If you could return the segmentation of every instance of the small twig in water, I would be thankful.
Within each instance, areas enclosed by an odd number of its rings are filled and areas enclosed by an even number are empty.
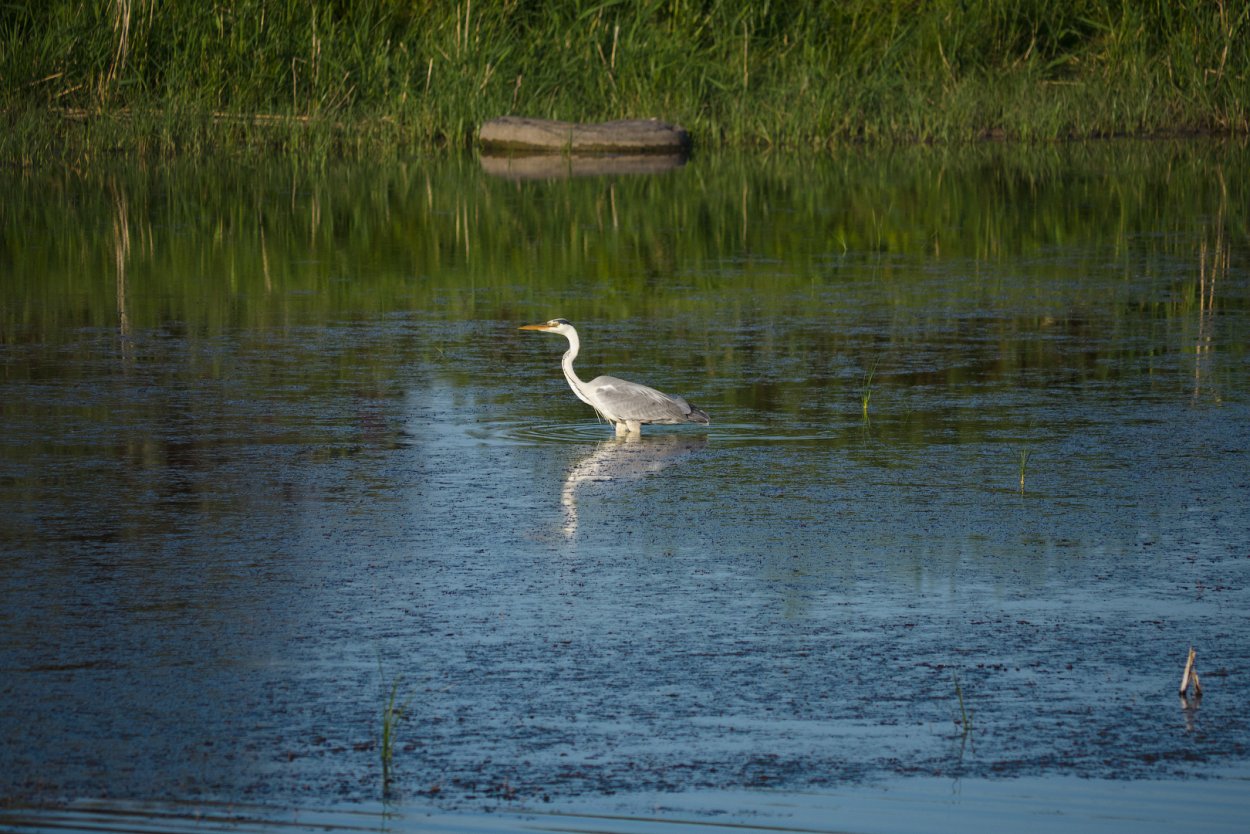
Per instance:
[[[1188,706],[1189,692],[1192,685],[1194,703],[1200,702],[1202,695],[1202,690],[1196,666],[1196,650],[1190,646],[1179,689],[1179,693],[1183,705]]]

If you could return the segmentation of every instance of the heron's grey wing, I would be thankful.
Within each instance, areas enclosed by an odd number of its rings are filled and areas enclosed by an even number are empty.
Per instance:
[[[598,398],[605,415],[618,420],[633,420],[643,423],[683,423],[688,421],[693,409],[683,398],[666,394],[644,385],[609,376],[599,376],[588,384],[594,397]]]

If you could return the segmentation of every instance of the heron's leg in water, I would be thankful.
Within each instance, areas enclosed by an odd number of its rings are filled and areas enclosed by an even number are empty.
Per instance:
[[[641,425],[640,421],[630,420],[626,421],[627,431],[632,434],[639,435],[641,434]]]
[[[616,436],[623,436],[627,434],[629,430],[627,425],[624,421],[614,423],[614,427]]]

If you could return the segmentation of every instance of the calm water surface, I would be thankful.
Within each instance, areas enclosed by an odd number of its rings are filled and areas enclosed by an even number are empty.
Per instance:
[[[485,175],[472,158],[304,173],[279,165],[216,163],[3,175],[0,225],[0,800],[24,802],[91,796],[309,803],[374,800],[382,796],[381,715],[392,686],[401,705],[391,798],[450,809],[599,800],[622,791],[828,790],[905,776],[1175,779],[1223,773],[1250,761],[1250,154],[1242,147],[1190,143],[853,155],[837,159],[700,159],[664,176],[517,182]],[[683,395],[712,415],[710,427],[660,428],[623,443],[569,392],[558,368],[564,339],[515,329],[559,315],[580,326],[583,378],[609,372]],[[1188,647],[1196,646],[1205,699],[1183,706],[1175,691]]]

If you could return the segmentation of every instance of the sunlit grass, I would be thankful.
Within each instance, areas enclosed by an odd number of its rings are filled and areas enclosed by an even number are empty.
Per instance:
[[[1127,4],[1096,0],[1027,5],[1001,0],[912,4],[871,2],[758,4],[570,0],[542,3],[403,3],[242,0],[233,3],[139,0],[84,4],[67,0],[7,5],[0,9],[0,105],[6,123],[35,112],[37,130],[0,131],[0,156],[9,160],[102,154],[121,148],[158,155],[242,147],[298,154],[368,156],[468,144],[481,121],[504,114],[583,120],[654,116],[682,123],[700,143],[818,149],[846,143],[966,141],[998,136],[1032,140],[1181,131],[1245,132],[1250,104],[1244,94],[1250,71],[1250,13],[1245,5],[1205,0]]]

